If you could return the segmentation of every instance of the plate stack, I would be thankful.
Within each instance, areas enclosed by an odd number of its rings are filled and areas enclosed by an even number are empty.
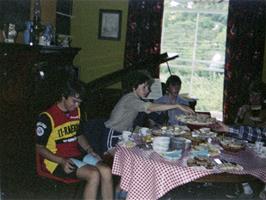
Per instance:
[[[167,137],[161,136],[159,137],[155,137],[153,140],[153,145],[152,143],[153,149],[154,151],[158,153],[160,153],[168,151],[170,142],[170,137]]]

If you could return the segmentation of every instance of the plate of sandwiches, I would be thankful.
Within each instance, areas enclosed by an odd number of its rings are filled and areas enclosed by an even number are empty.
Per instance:
[[[187,125],[189,128],[194,129],[199,129],[203,127],[207,127],[212,125],[216,123],[216,119],[211,117],[211,116],[207,114],[197,113],[193,115],[180,115],[176,116],[176,119],[181,122]]]

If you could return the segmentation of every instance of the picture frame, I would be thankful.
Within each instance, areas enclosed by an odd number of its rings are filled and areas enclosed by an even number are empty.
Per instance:
[[[110,40],[120,40],[121,34],[121,27],[122,15],[122,11],[120,10],[101,9],[100,9],[99,12],[99,26],[98,37],[99,39]]]

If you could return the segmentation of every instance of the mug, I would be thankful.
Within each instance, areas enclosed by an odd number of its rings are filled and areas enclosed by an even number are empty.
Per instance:
[[[123,131],[122,134],[122,141],[127,142],[129,139],[129,137],[132,133],[129,131]]]
[[[148,134],[149,132],[149,128],[144,127],[140,129],[140,134],[144,136]]]

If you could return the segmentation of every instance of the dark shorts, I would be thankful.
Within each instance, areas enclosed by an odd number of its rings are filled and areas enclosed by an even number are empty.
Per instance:
[[[121,137],[122,133],[109,128],[105,128],[104,132],[102,136],[102,141],[101,143],[103,152],[106,152],[107,150],[112,148],[115,147]]]
[[[69,174],[64,171],[61,165],[58,165],[54,171],[53,174],[54,175],[58,177],[65,178],[77,178],[76,171],[77,173],[77,168],[74,169],[73,172],[69,173]]]

